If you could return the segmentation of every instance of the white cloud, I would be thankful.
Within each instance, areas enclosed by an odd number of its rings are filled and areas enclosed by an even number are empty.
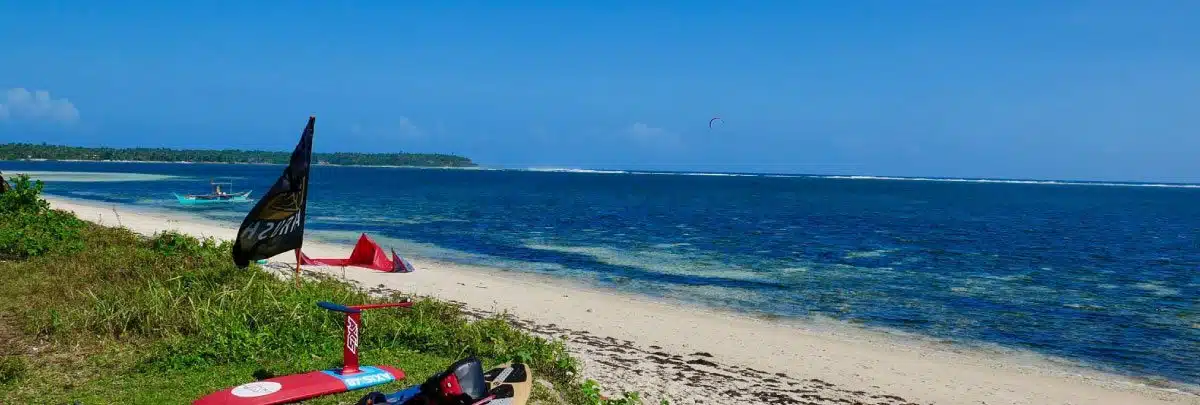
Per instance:
[[[64,98],[60,99],[52,99],[48,91],[40,90],[31,92],[23,88],[13,88],[6,91],[4,95],[0,100],[0,120],[11,120],[48,121],[66,123],[73,123],[79,120],[80,114],[78,110],[71,102]]]
[[[644,138],[661,136],[667,132],[661,128],[652,127],[643,123],[639,122],[633,124],[629,129],[629,133],[635,137]]]
[[[653,127],[641,122],[637,122],[628,127],[625,132],[636,141],[649,145],[674,147],[679,145],[680,140],[678,135],[662,128]]]
[[[419,137],[424,136],[425,132],[420,128],[414,124],[412,120],[407,117],[402,116],[400,119],[398,126],[399,126],[399,132],[402,136],[409,137]]]
[[[354,122],[345,127],[347,132],[352,135],[357,136],[384,137],[394,139],[415,139],[422,138],[428,135],[429,131],[419,126],[411,119],[404,116],[397,117],[381,122],[368,123]]]

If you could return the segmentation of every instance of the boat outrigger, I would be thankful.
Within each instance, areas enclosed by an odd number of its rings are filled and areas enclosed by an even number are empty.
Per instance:
[[[189,205],[240,202],[248,202],[251,191],[249,190],[241,192],[232,192],[233,181],[223,182],[218,182],[214,180],[209,182],[213,187],[212,193],[199,195],[193,194],[181,195],[174,193],[173,194],[182,205]],[[227,185],[230,192],[223,191],[221,188],[222,185]]]

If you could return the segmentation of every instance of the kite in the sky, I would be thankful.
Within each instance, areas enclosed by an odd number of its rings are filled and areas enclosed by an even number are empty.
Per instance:
[[[720,120],[722,123],[723,121],[724,120],[719,117],[714,117],[709,121],[708,125],[711,130],[713,127],[714,122]]]

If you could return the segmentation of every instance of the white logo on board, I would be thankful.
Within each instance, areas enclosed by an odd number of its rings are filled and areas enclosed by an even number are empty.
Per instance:
[[[358,338],[358,326],[352,317],[347,317],[346,320],[347,324],[346,337],[346,347],[352,353],[357,354]]]
[[[282,387],[282,385],[276,382],[266,381],[259,381],[241,385],[236,387],[232,390],[231,394],[237,397],[256,397],[268,395],[280,391]]]
[[[374,375],[370,375],[354,378],[350,378],[345,380],[347,386],[356,387],[363,385],[375,385],[392,381],[392,376],[385,374],[376,374]]]

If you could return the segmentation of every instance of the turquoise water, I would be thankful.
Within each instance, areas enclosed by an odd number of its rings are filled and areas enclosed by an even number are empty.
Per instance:
[[[316,167],[312,176],[308,225],[314,236],[350,242],[362,231],[404,254],[560,276],[615,289],[773,316],[802,318],[822,316],[966,343],[983,342],[1059,356],[1130,375],[1159,376],[1194,385],[1200,382],[1200,189],[1195,186],[1049,182],[830,178],[807,176],[755,176]],[[40,174],[48,180],[47,192],[62,196],[189,212],[220,221],[239,222],[252,204],[196,208],[178,206],[170,192],[206,192],[208,176],[235,177],[235,189],[254,189],[256,198],[280,174],[280,166],[25,162],[0,162],[0,171],[78,172]]]

